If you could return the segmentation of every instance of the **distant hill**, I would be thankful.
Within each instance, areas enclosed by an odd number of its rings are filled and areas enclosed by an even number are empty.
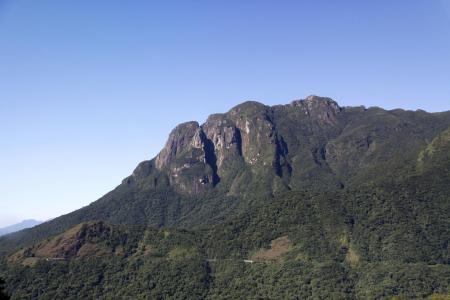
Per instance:
[[[15,224],[2,228],[0,228],[0,236],[19,231],[25,229],[33,227],[42,223],[44,223],[42,221],[38,221],[33,219],[27,219],[29,220],[24,220],[19,223]]]

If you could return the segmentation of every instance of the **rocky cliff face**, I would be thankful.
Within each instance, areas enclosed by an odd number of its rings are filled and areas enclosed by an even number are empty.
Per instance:
[[[338,118],[343,109],[334,101],[330,98],[312,95],[305,98],[307,99],[294,101],[290,105],[303,112],[307,116],[317,121],[317,123],[323,126],[328,125],[337,125],[339,121]]]
[[[172,131],[166,144],[162,151],[158,154],[155,160],[156,168],[167,173],[170,184],[178,190],[190,194],[199,194],[216,185],[219,179],[217,175],[216,159],[214,150],[210,140],[206,136],[203,130],[197,122],[188,122],[179,125]]]
[[[221,171],[226,165],[227,161],[237,159],[242,156],[242,139],[241,132],[229,118],[224,114],[216,114],[210,116],[202,127],[203,131],[210,142],[215,154],[217,167]]]

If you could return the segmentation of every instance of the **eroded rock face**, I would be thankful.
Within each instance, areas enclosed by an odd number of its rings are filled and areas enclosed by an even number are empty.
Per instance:
[[[229,120],[225,114],[217,114],[215,115],[211,115],[202,126],[202,128],[213,151],[216,159],[216,165],[218,170],[219,176],[223,167],[226,167],[227,161],[237,159],[242,156],[242,145],[241,132],[230,119]]]
[[[192,148],[201,148],[201,142],[199,139],[199,134],[198,132],[200,128],[198,122],[193,121],[191,122],[183,123],[177,126],[170,134],[165,146],[159,154],[157,155],[155,163],[157,168],[161,170],[166,167],[178,156],[184,151],[186,151]]]
[[[241,135],[242,146],[241,147],[242,155],[246,163],[252,166],[270,166],[275,159],[276,151],[276,134],[275,127],[270,118],[270,108],[258,102],[249,101],[235,107],[228,113],[229,118],[233,121],[236,127],[240,131]]]
[[[180,191],[192,195],[201,193],[214,186],[219,180],[217,173],[216,160],[214,150],[202,129],[197,122],[189,122],[178,125],[171,133],[164,149],[160,152],[156,158],[155,163],[156,168],[167,173],[171,185]]]

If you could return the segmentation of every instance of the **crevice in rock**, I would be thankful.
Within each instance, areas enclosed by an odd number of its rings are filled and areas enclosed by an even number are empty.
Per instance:
[[[274,165],[274,169],[277,176],[282,177],[285,175],[290,176],[292,171],[292,168],[287,159],[288,152],[288,147],[282,136],[278,137],[278,135],[275,140],[276,142],[276,151]],[[286,170],[288,174],[284,174],[283,168],[284,169]]]
[[[325,164],[326,164],[326,151],[325,147],[321,146],[320,146],[316,148],[312,151],[314,161],[317,165],[322,166]]]
[[[236,127],[236,137],[235,135],[237,146],[237,150],[239,155],[241,156],[243,155],[242,144],[242,138],[240,129]]]
[[[213,172],[212,177],[212,182],[213,186],[217,185],[220,181],[220,177],[218,176],[217,157],[215,151],[215,147],[213,142],[209,139],[206,136],[206,135],[202,132],[201,138],[203,139],[205,158],[205,163],[209,165],[211,168]]]

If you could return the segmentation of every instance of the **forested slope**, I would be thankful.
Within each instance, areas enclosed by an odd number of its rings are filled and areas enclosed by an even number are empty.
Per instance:
[[[176,127],[158,157],[141,163],[119,186],[91,205],[28,230],[0,238],[0,250],[3,257],[2,274],[14,299],[61,299],[158,298],[197,299],[201,298],[338,299],[380,299],[400,296],[415,299],[448,294],[450,277],[450,113],[431,113],[399,110],[387,111],[380,108],[342,107],[329,98],[312,96],[289,104],[269,107],[256,102],[246,102],[225,113],[210,116],[205,123],[187,122]]]

